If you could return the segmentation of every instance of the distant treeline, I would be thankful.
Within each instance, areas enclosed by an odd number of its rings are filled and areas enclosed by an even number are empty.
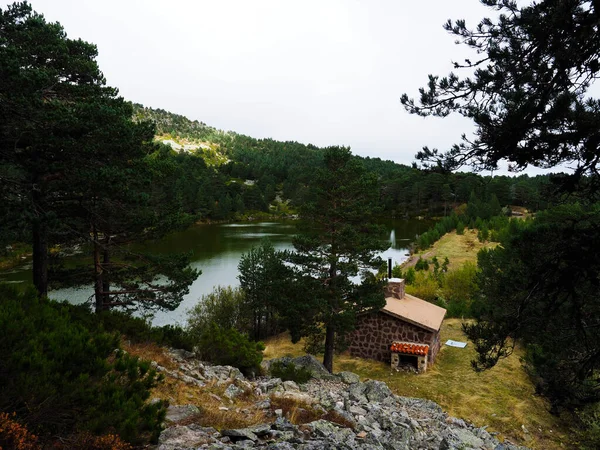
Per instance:
[[[174,187],[174,194],[184,212],[208,219],[222,220],[234,218],[238,214],[249,211],[280,212],[285,213],[306,201],[307,188],[315,171],[322,163],[322,151],[314,145],[288,141],[284,142],[267,139],[257,139],[232,132],[225,132],[167,111],[135,105],[135,118],[153,120],[156,124],[158,136],[181,143],[203,143],[202,147],[195,150],[175,152],[167,145],[163,145],[163,156],[169,154],[179,168]],[[524,207],[532,211],[544,209],[557,201],[551,175],[527,176],[482,176],[471,173],[441,173],[421,170],[377,158],[356,156],[368,170],[378,174],[380,206],[385,214],[392,217],[429,216],[448,216],[454,207],[468,202],[473,192],[480,199],[495,198],[501,206],[512,205]],[[213,164],[216,159],[222,163]]]

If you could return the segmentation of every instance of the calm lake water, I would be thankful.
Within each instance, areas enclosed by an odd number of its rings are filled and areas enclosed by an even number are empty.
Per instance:
[[[269,238],[277,250],[292,249],[291,241],[296,232],[295,221],[273,221],[245,223],[197,225],[185,231],[174,233],[158,241],[152,241],[144,244],[145,249],[160,253],[192,252],[192,266],[201,270],[201,274],[190,287],[190,291],[176,310],[168,312],[157,312],[153,320],[154,325],[177,324],[184,324],[187,311],[197,303],[203,295],[212,291],[215,286],[239,285],[237,266],[242,255],[258,244],[264,238]],[[388,220],[381,223],[386,227],[390,240],[390,248],[381,255],[386,260],[391,257],[395,264],[403,262],[408,256],[408,247],[416,235],[427,231],[433,222],[424,220]],[[77,288],[68,288],[51,291],[49,297],[58,300],[67,300],[72,303],[78,304],[86,302],[94,292],[90,285]],[[19,282],[31,282],[31,268],[29,264],[15,270],[0,274],[0,281]]]

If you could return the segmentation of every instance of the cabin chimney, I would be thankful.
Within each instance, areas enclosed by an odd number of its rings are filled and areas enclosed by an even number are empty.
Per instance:
[[[385,298],[392,297],[398,299],[403,299],[405,295],[405,283],[404,279],[396,278],[389,278],[388,283],[384,291]]]

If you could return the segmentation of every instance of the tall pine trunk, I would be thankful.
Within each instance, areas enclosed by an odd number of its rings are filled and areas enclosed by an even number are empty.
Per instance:
[[[110,247],[111,241],[110,232],[107,232],[105,237],[103,253],[102,270],[102,282],[103,302],[105,309],[107,306],[110,302]]]
[[[94,271],[94,280],[95,302],[95,310],[97,314],[104,310],[105,307],[103,285],[103,272],[102,265],[100,261],[101,255],[101,248],[99,243],[97,230],[94,224],[92,224],[93,249]]]
[[[43,297],[47,296],[48,290],[48,227],[43,217],[38,216],[33,222],[32,226],[33,262],[33,282],[39,296]]]
[[[334,312],[326,325],[326,331],[324,355],[323,364],[327,370],[331,373],[333,372],[333,363],[335,343],[335,329],[334,322],[336,318]],[[331,255],[333,255],[333,261],[330,266],[329,271],[329,277],[330,277],[328,289],[331,290],[329,305],[333,312],[337,310],[336,286],[337,272],[337,262],[338,258],[337,253],[337,247],[335,239],[335,225],[332,229]]]
[[[333,325],[329,324],[326,328],[325,346],[323,364],[327,370],[331,373],[333,372],[333,359],[334,355],[335,333],[335,329]]]
[[[35,211],[35,216],[32,223],[32,262],[33,282],[40,298],[47,296],[48,290],[48,226],[46,212],[45,197],[42,191],[41,183],[38,175],[34,174],[32,178],[32,185],[36,186],[32,191],[32,200]]]

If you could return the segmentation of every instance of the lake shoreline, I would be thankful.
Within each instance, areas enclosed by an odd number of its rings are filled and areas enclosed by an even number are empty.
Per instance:
[[[217,286],[235,286],[239,284],[237,267],[242,254],[246,253],[267,237],[277,250],[288,250],[293,248],[292,241],[297,232],[297,220],[293,218],[277,218],[258,221],[228,221],[217,223],[202,223],[193,225],[185,230],[177,231],[159,239],[136,244],[131,248],[133,252],[164,254],[190,253],[191,257],[191,267],[202,271],[201,275],[195,280],[178,308],[173,311],[155,313],[153,321],[154,325],[184,324],[188,311],[205,295],[211,292]],[[390,237],[390,248],[380,255],[385,260],[391,257],[394,263],[402,263],[409,255],[409,247],[416,235],[421,234],[429,228],[432,222],[425,220],[396,220],[388,219],[381,222]],[[56,300],[65,300],[74,304],[85,303],[93,293],[93,287],[89,285],[66,287],[49,291],[49,297]],[[23,286],[31,282],[31,266],[26,259],[23,263],[9,271],[0,271],[0,282],[18,283]],[[85,253],[66,257],[66,263],[71,265],[88,264],[89,255]]]

